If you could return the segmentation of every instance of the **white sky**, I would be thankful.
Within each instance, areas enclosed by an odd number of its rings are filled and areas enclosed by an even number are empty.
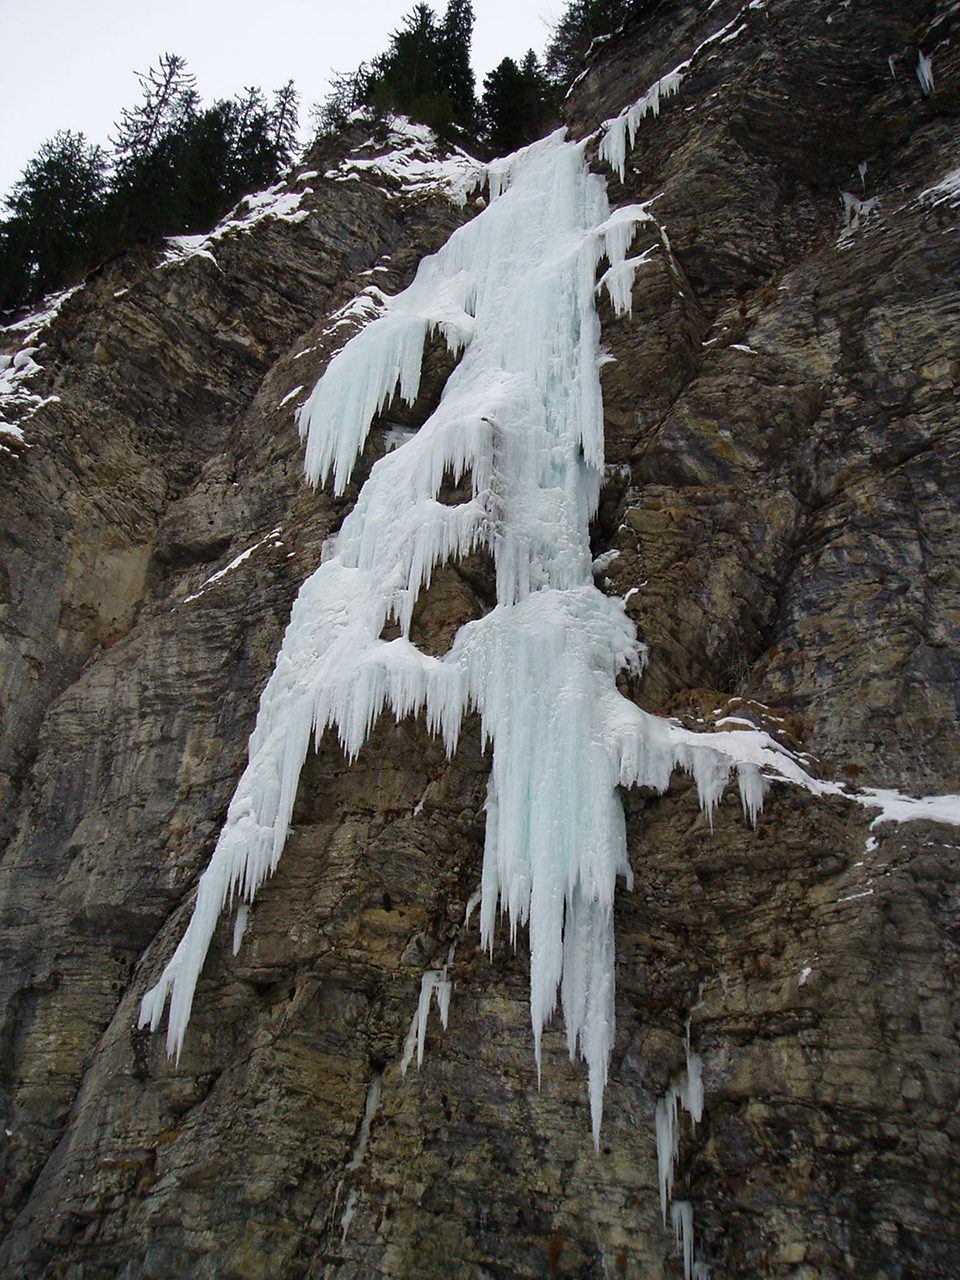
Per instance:
[[[141,93],[134,72],[145,72],[163,51],[183,55],[196,77],[198,91],[205,102],[232,96],[253,83],[268,93],[292,78],[300,94],[304,121],[310,104],[326,95],[330,73],[348,71],[383,50],[415,0],[189,0],[40,0],[30,7],[21,0],[0,0],[0,196],[6,195],[40,145],[60,128],[84,132],[89,141],[104,144],[122,108],[136,104]],[[505,56],[519,58],[530,46],[542,53],[550,28],[565,8],[564,0],[474,0],[473,62],[480,91],[483,76]],[[440,16],[447,0],[427,0]]]

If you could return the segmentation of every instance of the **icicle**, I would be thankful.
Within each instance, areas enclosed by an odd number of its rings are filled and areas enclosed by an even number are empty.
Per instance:
[[[603,122],[598,150],[599,157],[618,173],[620,180],[624,180],[627,145],[633,147],[640,122],[648,115],[658,117],[662,100],[678,94],[684,78],[699,55],[714,44],[728,42],[745,30],[747,24],[740,20],[752,9],[764,8],[767,0],[749,0],[732,19],[703,40],[694,50],[691,56],[653,83],[641,97],[620,112],[618,116]]]
[[[241,904],[238,908],[234,928],[232,942],[232,952],[235,957],[238,953],[247,926],[249,913],[249,904]]]
[[[376,1071],[372,1076],[367,1092],[364,1113],[352,1155],[346,1167],[347,1171],[353,1171],[361,1165],[367,1148],[372,1122],[379,1106],[382,1090],[382,1072]]]
[[[655,82],[642,97],[625,109],[618,117],[604,122],[603,133],[598,150],[599,156],[617,172],[622,183],[624,179],[628,134],[630,148],[633,147],[640,121],[648,115],[659,116],[661,100],[678,94],[683,77],[690,65],[689,59]]]
[[[675,1086],[670,1086],[663,1098],[658,1100],[655,1107],[655,1131],[658,1168],[658,1179],[660,1202],[664,1227],[667,1220],[667,1212],[671,1197],[675,1165],[679,1152],[678,1111],[679,1094]]]
[[[918,56],[918,61],[916,71],[917,77],[924,95],[929,97],[934,91],[934,78],[932,62],[920,49]]]
[[[341,1218],[341,1243],[345,1244],[351,1223],[355,1214],[356,1204],[358,1197],[358,1189],[355,1187],[351,1187],[347,1199],[344,1211]]]
[[[663,1226],[667,1225],[668,1208],[678,1244],[683,1250],[685,1280],[691,1280],[697,1269],[693,1254],[693,1207],[689,1201],[672,1201],[672,1188],[679,1151],[679,1110],[681,1105],[688,1113],[694,1126],[702,1120],[704,1101],[701,1058],[691,1049],[690,1024],[688,1020],[685,1037],[686,1069],[685,1078],[677,1085],[671,1085],[655,1107],[655,1132],[658,1167],[658,1182]]]
[[[755,828],[759,814],[762,810],[767,783],[756,764],[741,762],[736,767],[738,781],[743,811],[751,826]]]
[[[670,1210],[672,1224],[674,1228],[678,1247],[682,1249],[685,1280],[691,1280],[693,1269],[693,1212],[692,1205],[687,1201],[673,1201]]]
[[[447,969],[445,965],[443,969],[424,971],[417,1007],[404,1043],[400,1065],[401,1075],[405,1076],[415,1052],[418,1070],[422,1065],[425,1048],[426,1031],[431,999],[436,999],[442,1027],[447,1028],[451,988],[451,984],[447,976]]]

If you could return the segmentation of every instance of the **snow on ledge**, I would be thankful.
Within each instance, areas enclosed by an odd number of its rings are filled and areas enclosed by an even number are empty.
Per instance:
[[[261,547],[267,544],[274,546],[283,546],[279,536],[281,532],[281,526],[277,526],[257,542],[233,558],[226,566],[209,577],[196,592],[190,594],[185,597],[183,603],[190,603],[200,598],[208,589],[242,564]]]
[[[870,824],[872,829],[883,823],[892,822],[901,823],[917,821],[928,821],[960,827],[960,795],[950,794],[913,797],[891,789],[867,788],[849,798],[868,808],[878,808],[880,811]]]
[[[408,196],[415,194],[442,194],[459,207],[464,205],[470,193],[482,184],[486,175],[486,167],[457,147],[446,157],[440,156],[435,134],[425,125],[417,124],[402,116],[390,116],[387,121],[388,135],[385,143],[377,143],[372,137],[362,144],[336,168],[326,171],[324,178],[340,182],[357,180],[365,173],[397,182],[400,189],[397,195]],[[367,150],[375,153],[368,156],[361,154]]]
[[[0,337],[6,334],[24,333],[23,345],[28,345],[36,341],[42,331],[51,324],[69,298],[79,291],[83,286],[78,285],[47,295],[42,299],[38,308],[15,322],[0,326]]]
[[[41,336],[54,320],[68,299],[83,286],[79,285],[45,296],[38,308],[16,321],[0,327],[0,342],[9,334],[19,343],[17,351],[0,354],[0,453],[16,456],[19,451],[30,447],[20,424],[26,422],[44,405],[59,401],[57,396],[40,397],[28,389],[27,385],[43,368],[36,358],[43,345]]]
[[[308,186],[299,191],[289,191],[282,182],[262,191],[243,197],[231,213],[210,232],[205,234],[179,236],[165,238],[166,251],[159,265],[161,269],[180,265],[193,257],[205,257],[218,266],[213,247],[218,241],[229,235],[246,234],[266,219],[296,223],[302,221],[309,216],[309,211],[300,208],[302,197],[313,192]]]
[[[921,192],[917,198],[922,203],[928,204],[933,207],[943,203],[960,203],[960,167],[949,172],[937,183]]]
[[[839,781],[816,779],[804,767],[798,755],[777,742],[763,730],[745,727],[750,723],[742,717],[726,716],[718,724],[738,724],[736,729],[710,733],[691,730],[673,720],[665,721],[667,739],[676,758],[686,768],[680,748],[715,750],[728,770],[753,764],[765,781],[776,781],[796,786],[819,798],[833,796],[859,805],[868,810],[880,810],[869,823],[872,830],[882,823],[928,821],[960,827],[960,795],[946,794],[914,797],[894,789],[856,787]]]

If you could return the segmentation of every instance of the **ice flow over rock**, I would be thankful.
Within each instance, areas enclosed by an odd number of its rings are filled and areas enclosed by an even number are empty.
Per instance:
[[[415,436],[376,463],[350,514],[296,600],[273,674],[263,693],[246,766],[200,888],[191,922],[160,979],[142,1000],[141,1023],[157,1027],[169,993],[168,1050],[179,1055],[198,977],[220,912],[235,893],[247,904],[278,863],[288,831],[300,771],[311,741],[334,725],[348,757],[355,758],[385,704],[399,717],[421,712],[452,753],[466,709],[476,708],[492,755],[481,898],[481,942],[492,950],[498,910],[529,931],[531,1014],[538,1067],[542,1029],[561,1001],[571,1057],[579,1050],[588,1065],[594,1138],[598,1136],[614,1027],[614,897],[617,874],[631,881],[618,785],[666,786],[676,763],[692,770],[706,808],[712,808],[735,761],[639,710],[615,689],[618,670],[642,666],[643,650],[620,602],[594,587],[587,527],[598,503],[603,463],[599,330],[594,298],[599,263],[606,258],[614,307],[629,305],[627,253],[635,225],[649,216],[639,205],[610,213],[604,181],[585,166],[584,146],[557,133],[489,167],[490,204],[421,265],[410,287],[382,301],[377,314],[332,360],[301,413],[308,479],[343,489],[377,412],[397,393],[411,403],[417,396],[424,339],[438,329],[452,350],[464,352],[434,413]],[[486,616],[463,626],[443,659],[424,655],[408,638],[414,604],[438,564],[483,546],[496,564],[497,604]],[[437,501],[442,479],[449,473],[471,476],[471,500],[452,506]],[[741,794],[753,817],[764,789],[755,764],[741,767]],[[381,638],[391,618],[401,625],[398,639]]]

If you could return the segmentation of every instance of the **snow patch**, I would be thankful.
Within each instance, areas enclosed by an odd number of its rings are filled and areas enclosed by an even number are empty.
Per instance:
[[[867,808],[877,808],[881,810],[870,824],[872,830],[882,823],[893,822],[901,823],[925,820],[960,827],[960,795],[937,795],[921,797],[912,797],[895,790],[867,788],[851,798]]]
[[[289,391],[281,400],[278,405],[278,409],[283,407],[292,400],[304,389],[302,385],[298,385]]]
[[[960,202],[960,167],[949,172],[935,185],[922,191],[917,198],[921,203],[928,203],[933,206],[946,202],[951,204]]]
[[[43,348],[42,335],[58,315],[64,305],[82,286],[76,286],[46,296],[38,309],[15,321],[0,327],[0,342],[10,334],[19,345],[15,351],[0,354],[0,453],[15,454],[18,450],[31,447],[21,426],[46,404],[58,402],[58,396],[41,397],[29,390],[28,385],[43,369],[35,357]]]
[[[442,194],[461,208],[470,194],[483,183],[485,167],[460,149],[455,147],[446,157],[440,153],[436,136],[429,128],[399,116],[390,116],[387,121],[388,135],[385,143],[370,140],[358,147],[355,153],[345,158],[338,167],[327,171],[323,177],[336,181],[358,180],[364,173],[399,184],[398,195],[406,197],[415,194]],[[364,155],[365,150],[376,154]]]
[[[165,239],[166,250],[159,264],[160,269],[178,266],[195,257],[205,258],[219,266],[212,248],[225,237],[247,234],[266,219],[298,223],[309,217],[309,210],[300,209],[302,199],[310,190],[294,191],[285,190],[283,182],[243,198],[225,219],[220,222],[210,233],[169,237]]]
[[[16,321],[0,326],[0,337],[6,334],[25,333],[23,345],[34,343],[40,335],[54,320],[68,300],[84,286],[78,285],[45,296],[37,309]]]
[[[282,528],[278,526],[273,529],[261,539],[232,559],[228,564],[205,580],[197,592],[187,595],[184,599],[184,603],[189,603],[198,599],[214,584],[241,565],[261,547],[269,543],[276,546],[283,545],[278,538]]]

